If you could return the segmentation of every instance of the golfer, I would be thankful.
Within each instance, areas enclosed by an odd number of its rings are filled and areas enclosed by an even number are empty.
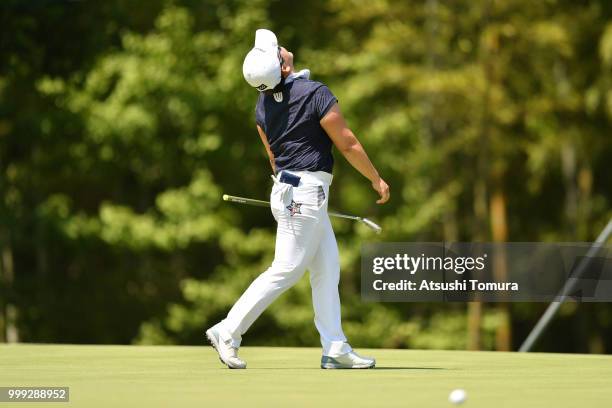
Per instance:
[[[257,130],[268,154],[274,175],[270,200],[272,213],[278,224],[273,264],[253,282],[233,306],[225,319],[206,331],[206,336],[218,353],[221,361],[230,368],[246,368],[246,362],[240,359],[237,352],[243,335],[260,315],[278,296],[297,282],[308,268],[310,275],[315,325],[319,333],[322,346],[321,368],[373,368],[376,360],[360,356],[353,351],[342,330],[340,302],[338,288],[340,272],[338,248],[327,212],[333,165],[332,144],[340,151],[353,167],[369,180],[373,188],[380,196],[377,203],[382,204],[389,200],[389,187],[379,175],[363,148],[345,122],[335,97],[325,85],[308,79],[309,70],[294,72],[293,54],[278,45],[276,36],[270,30],[256,30],[255,46],[246,56],[243,66],[245,80],[260,92],[256,108]]]

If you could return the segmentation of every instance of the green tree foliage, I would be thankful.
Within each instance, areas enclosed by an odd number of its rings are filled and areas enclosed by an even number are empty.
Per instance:
[[[269,190],[269,167],[253,125],[256,93],[244,83],[240,68],[258,27],[270,27],[296,56],[298,68],[307,67],[334,91],[349,122],[392,189],[392,202],[380,208],[368,183],[337,155],[331,207],[372,216],[384,226],[384,240],[591,240],[612,215],[612,181],[607,160],[612,152],[612,31],[610,6],[604,1],[581,3],[557,0],[536,3],[523,0],[391,2],[376,0],[364,4],[349,0],[300,2],[210,1],[147,2],[130,7],[117,0],[88,7],[64,2],[25,6],[13,1],[1,6],[4,20],[0,77],[0,169],[2,173],[1,231],[2,315],[12,320],[23,341],[175,343],[201,344],[203,329],[221,319],[246,286],[271,263],[274,244],[274,222],[267,210],[220,203],[222,192],[264,198]],[[468,347],[466,308],[461,304],[365,304],[359,298],[359,243],[376,239],[366,228],[346,221],[334,221],[341,253],[344,331],[359,346],[461,348]],[[317,345],[308,282],[305,278],[270,307],[249,333],[245,344]],[[611,312],[609,305],[569,306],[553,330],[568,333],[567,325],[582,325],[567,342],[542,344],[547,350],[610,351]],[[481,348],[496,349],[496,331],[505,324],[508,311],[486,307],[479,323]],[[520,304],[509,309],[515,344],[542,311],[543,305]],[[61,27],[52,38],[49,26]]]

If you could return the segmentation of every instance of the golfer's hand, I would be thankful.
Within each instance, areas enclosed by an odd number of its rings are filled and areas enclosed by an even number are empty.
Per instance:
[[[372,182],[372,186],[375,191],[380,195],[380,199],[375,202],[379,204],[383,204],[385,203],[389,200],[390,196],[390,192],[389,187],[385,181],[381,178],[378,178],[376,181]]]

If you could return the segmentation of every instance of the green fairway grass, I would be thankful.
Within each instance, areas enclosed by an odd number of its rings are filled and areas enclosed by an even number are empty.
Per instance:
[[[454,388],[464,388],[469,395],[465,407],[603,407],[612,405],[612,357],[595,355],[528,354],[485,352],[397,350],[360,350],[363,354],[377,357],[377,368],[372,370],[323,370],[319,368],[320,350],[312,348],[242,348],[240,354],[248,363],[248,370],[230,370],[221,365],[211,347],[155,346],[1,345],[0,350],[0,386],[70,386],[70,402],[53,406],[98,407],[260,407],[312,407],[321,406],[344,407],[449,407],[448,395]],[[40,403],[0,404],[0,406],[41,407]]]

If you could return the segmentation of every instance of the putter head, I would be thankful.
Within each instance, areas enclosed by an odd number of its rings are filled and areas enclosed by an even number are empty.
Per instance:
[[[360,220],[370,228],[374,230],[377,234],[380,234],[382,230],[382,228],[378,225],[372,221],[366,218],[363,218]]]

